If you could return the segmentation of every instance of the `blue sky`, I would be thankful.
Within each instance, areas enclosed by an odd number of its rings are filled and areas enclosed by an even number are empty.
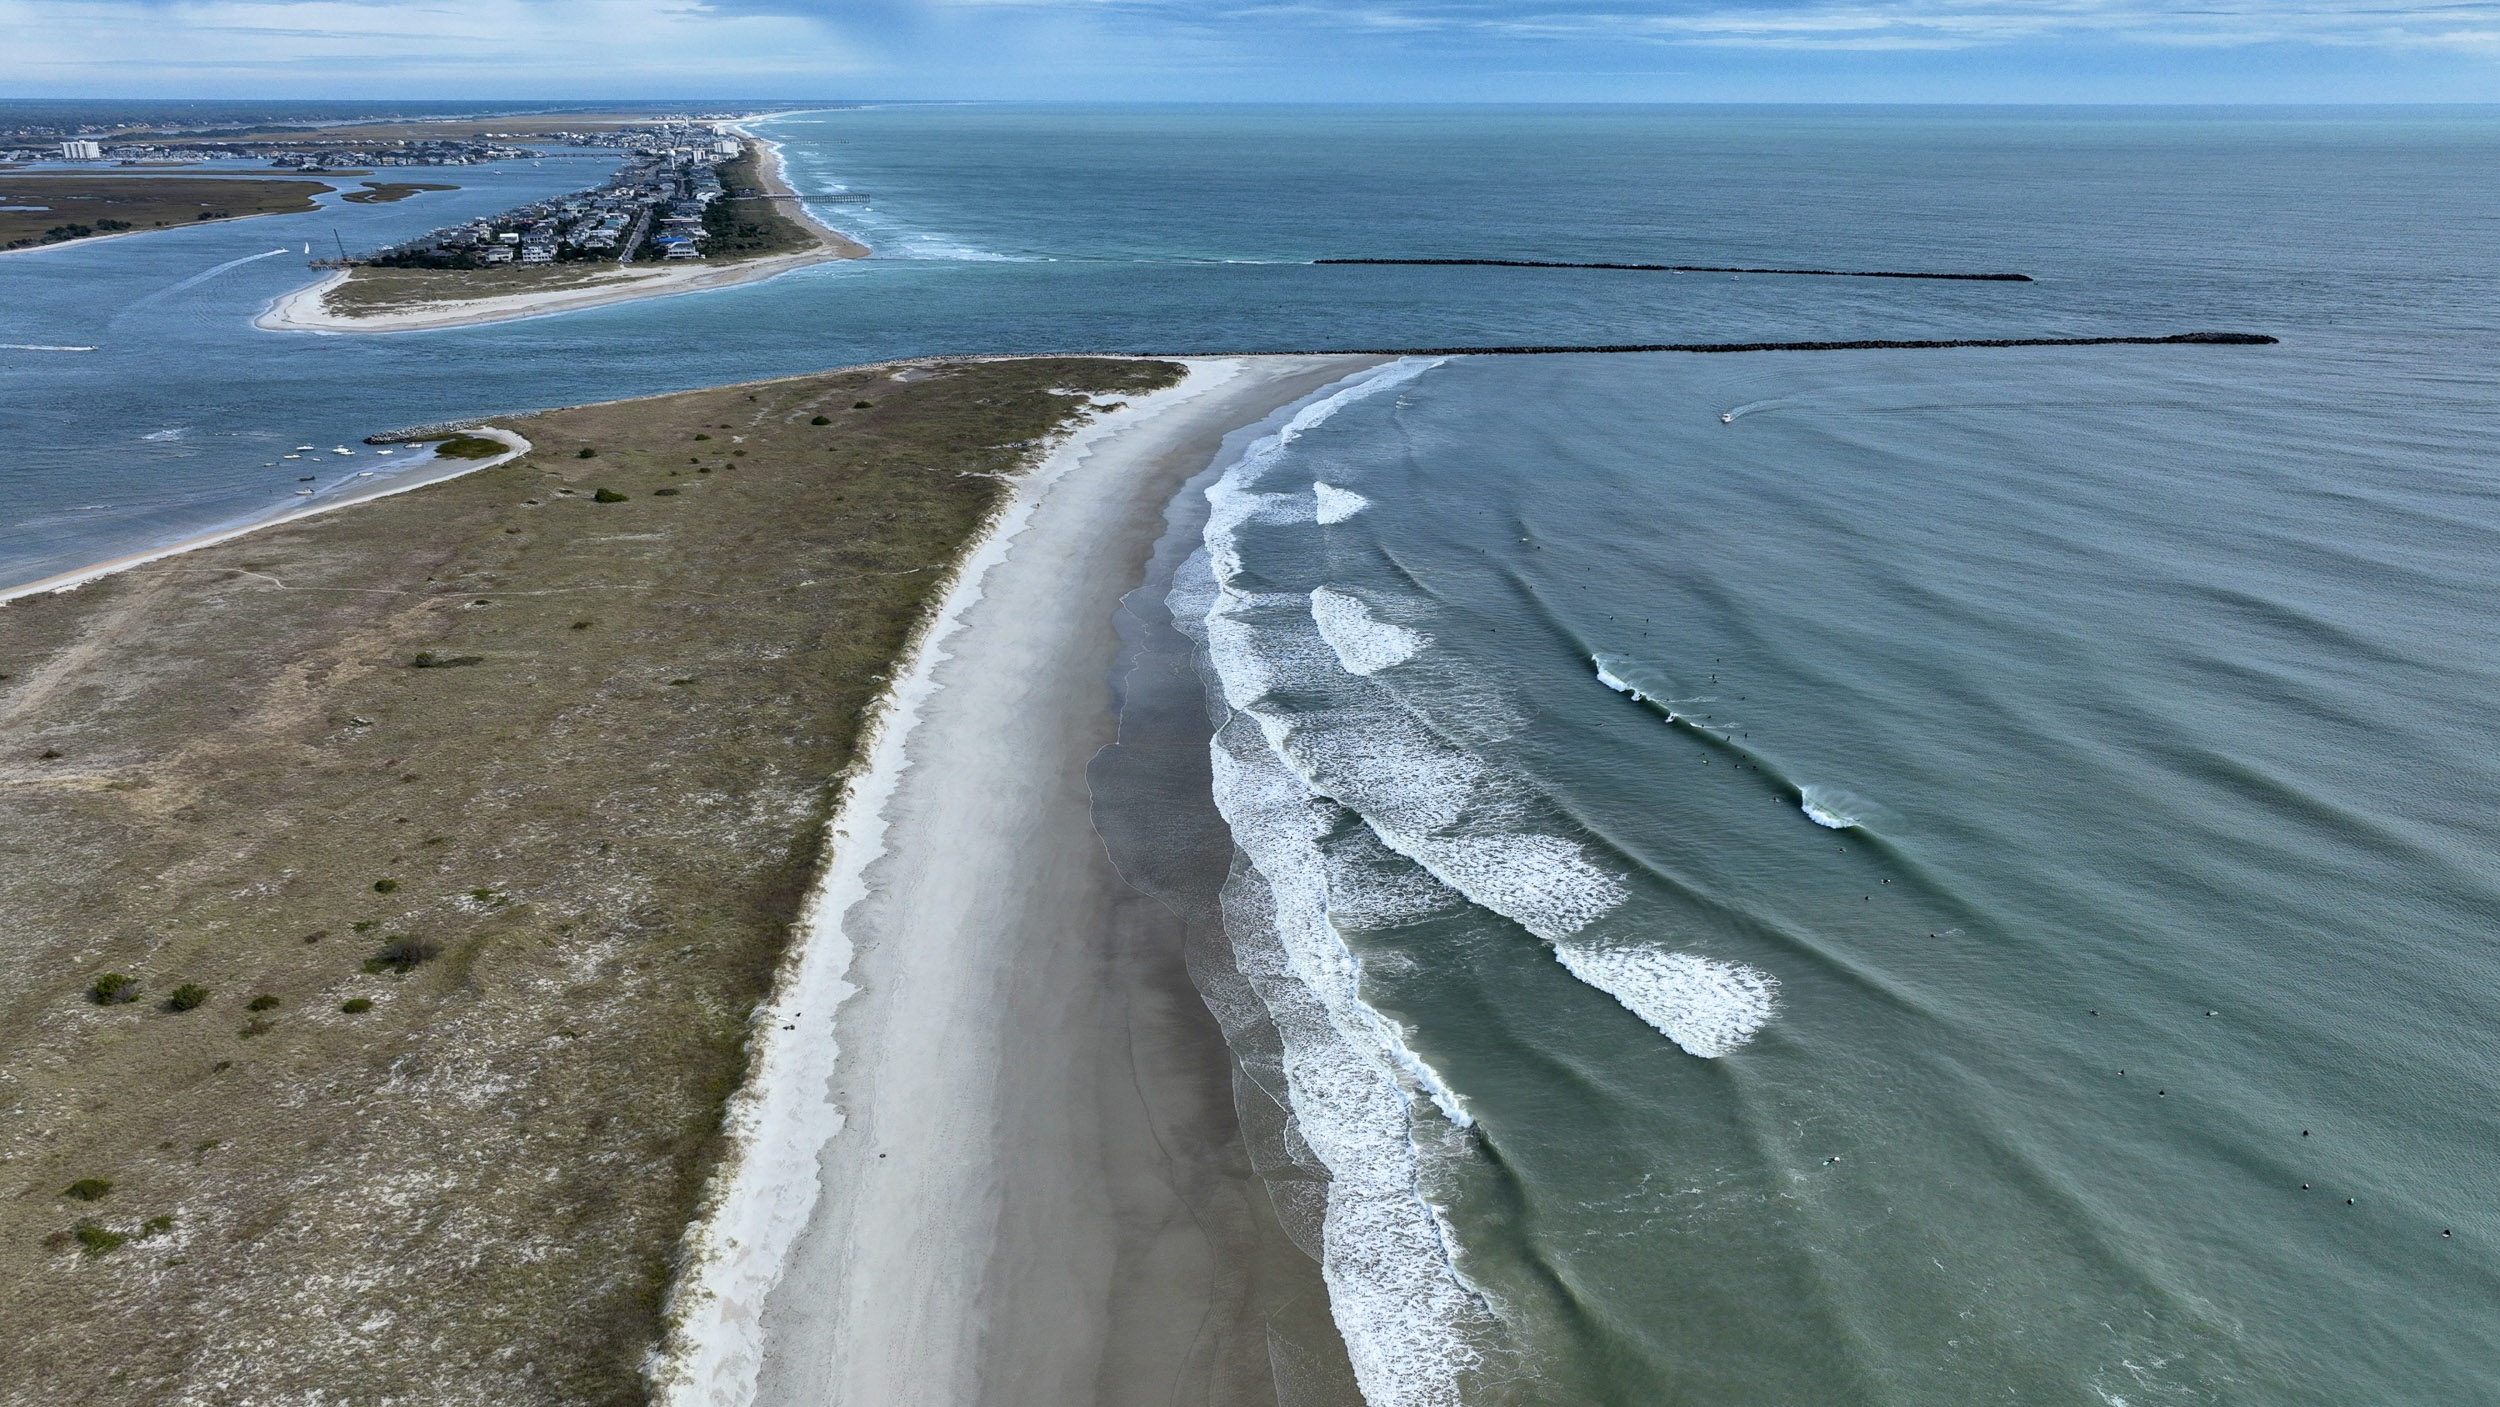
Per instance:
[[[0,95],[244,97],[821,97],[1112,100],[1385,100],[1927,102],[2500,102],[2500,0],[2437,4],[2384,0],[1351,0],[418,0],[0,0]]]

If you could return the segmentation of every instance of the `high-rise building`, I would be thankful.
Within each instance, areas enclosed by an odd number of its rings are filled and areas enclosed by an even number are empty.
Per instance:
[[[93,140],[67,140],[60,143],[61,157],[66,160],[100,160],[103,155],[100,143]]]

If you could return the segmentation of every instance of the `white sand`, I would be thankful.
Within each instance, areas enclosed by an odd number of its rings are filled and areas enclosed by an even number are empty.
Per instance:
[[[1138,579],[1172,492],[1236,429],[1377,359],[1269,357],[1197,361],[1188,380],[1081,430],[1027,478],[995,532],[975,548],[882,708],[834,827],[830,867],[763,1027],[749,1084],[731,1111],[735,1151],[675,1302],[679,1335],[659,1375],[665,1400],[681,1407],[743,1407],[752,1401],[892,1407],[1255,1400],[1266,1392],[1264,1333],[1225,1228],[1242,1225],[1247,1172],[1232,1136],[1228,1065],[1161,912],[1120,882],[1092,830],[1085,765],[1116,732],[1109,691],[1117,598]]]
[[[461,433],[500,441],[508,447],[504,453],[478,460],[428,458],[386,477],[378,470],[375,478],[330,491],[299,507],[287,509],[247,524],[203,534],[155,548],[110,559],[0,591],[0,603],[22,597],[73,590],[88,583],[140,565],[226,542],[258,531],[441,482],[506,463],[531,449],[531,443],[513,431],[481,426]]]

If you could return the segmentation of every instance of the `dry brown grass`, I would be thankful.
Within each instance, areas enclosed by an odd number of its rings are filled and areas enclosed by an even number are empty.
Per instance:
[[[397,1402],[631,1403],[681,1232],[712,1159],[751,1013],[781,952],[860,719],[928,596],[1035,441],[1079,411],[1063,388],[1130,392],[1169,380],[1170,365],[1101,359],[942,364],[907,385],[876,368],[559,412],[515,423],[539,448],[521,461],[0,609],[0,1257],[0,1402]],[[139,979],[138,1000],[102,1005],[89,990],[108,971]],[[182,983],[207,989],[194,1009],[163,1009]],[[63,1194],[87,1178],[111,1183],[94,1201]]]
[[[347,280],[323,294],[324,305],[331,311],[352,316],[363,316],[434,304],[634,281],[637,275],[606,261],[520,267],[508,266],[471,270],[439,270],[354,267]]]

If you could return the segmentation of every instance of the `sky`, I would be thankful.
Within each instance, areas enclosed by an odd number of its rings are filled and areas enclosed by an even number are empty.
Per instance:
[[[1394,0],[446,0],[0,0],[0,97],[955,99],[1207,101],[1974,102],[2263,103],[2500,102],[2500,0]]]

